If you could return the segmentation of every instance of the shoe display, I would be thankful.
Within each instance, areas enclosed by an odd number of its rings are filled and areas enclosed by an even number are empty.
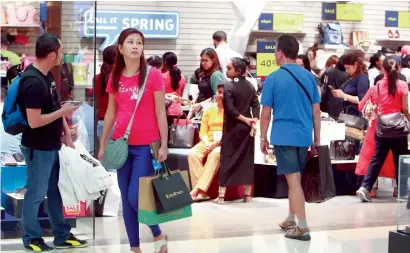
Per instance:
[[[399,39],[400,38],[400,34],[398,30],[396,30],[394,34],[394,38]]]
[[[61,249],[78,248],[83,248],[88,246],[87,241],[83,240],[81,240],[77,238],[72,234],[70,234],[70,236],[64,243],[60,244],[55,244],[55,248],[57,249]]]
[[[42,238],[35,238],[37,239],[32,239],[29,245],[25,246],[26,251],[31,252],[53,252],[54,250],[54,249],[46,244]]]
[[[394,38],[394,36],[392,30],[389,30],[388,33],[388,37],[390,38]]]

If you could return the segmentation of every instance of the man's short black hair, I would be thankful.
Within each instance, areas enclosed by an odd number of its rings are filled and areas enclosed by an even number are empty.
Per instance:
[[[42,59],[46,58],[49,54],[54,52],[57,53],[59,48],[60,48],[60,40],[57,35],[46,33],[39,36],[36,42],[36,51],[35,53],[37,58]]]
[[[216,31],[213,35],[213,39],[218,42],[225,41],[227,41],[227,34],[223,31]]]
[[[222,88],[224,88],[225,84],[223,83],[221,83],[217,85],[217,89]]]
[[[299,43],[297,39],[294,36],[286,34],[283,34],[278,38],[277,43],[276,49],[281,51],[284,53],[285,57],[294,60],[296,60],[299,50]]]

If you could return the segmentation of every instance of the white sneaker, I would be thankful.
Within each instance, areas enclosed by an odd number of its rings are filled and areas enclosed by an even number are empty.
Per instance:
[[[372,200],[370,196],[368,191],[363,187],[360,187],[359,190],[356,191],[356,195],[360,198],[362,202],[372,202]]]

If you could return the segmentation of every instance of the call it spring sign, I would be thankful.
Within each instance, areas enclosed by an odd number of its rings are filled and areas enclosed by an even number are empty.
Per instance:
[[[104,50],[108,46],[114,44],[123,30],[127,28],[135,28],[144,33],[145,38],[160,39],[177,39],[179,35],[180,20],[179,19],[179,13],[175,12],[147,11],[110,10],[97,10],[96,18],[93,8],[84,12],[84,25],[82,31],[83,37],[91,37],[102,38],[105,40],[99,48],[100,50]]]
[[[304,18],[303,14],[281,13],[262,13],[259,18],[258,25],[258,30],[268,31],[283,32],[303,32],[303,22]]]

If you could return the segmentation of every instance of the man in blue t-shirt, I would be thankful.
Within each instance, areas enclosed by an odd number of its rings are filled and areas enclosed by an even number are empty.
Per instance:
[[[288,218],[278,226],[287,231],[284,237],[305,241],[310,240],[310,232],[307,224],[305,210],[305,200],[301,182],[301,174],[305,166],[308,148],[312,146],[312,151],[316,153],[316,147],[320,145],[320,98],[315,79],[311,73],[295,63],[298,54],[299,46],[297,39],[290,35],[283,35],[278,38],[275,55],[277,64],[282,67],[268,76],[264,82],[261,101],[262,111],[260,119],[261,131],[261,149],[266,155],[270,144],[266,137],[272,114],[273,115],[270,143],[274,146],[279,175],[285,174],[289,188],[289,196],[290,208]],[[314,142],[312,142],[312,132],[314,128]],[[295,213],[298,219],[298,225],[295,220]]]

